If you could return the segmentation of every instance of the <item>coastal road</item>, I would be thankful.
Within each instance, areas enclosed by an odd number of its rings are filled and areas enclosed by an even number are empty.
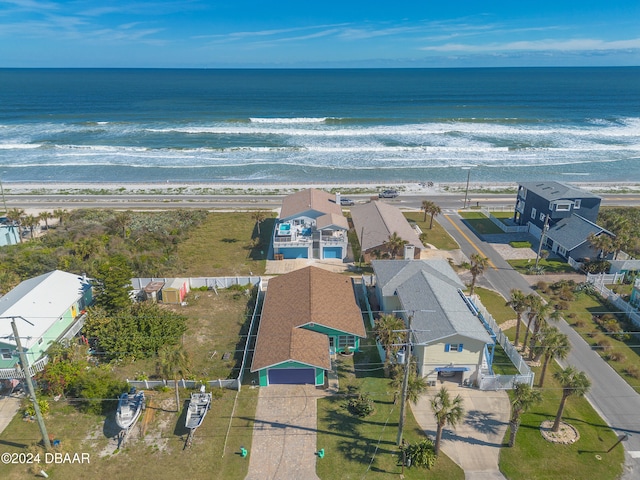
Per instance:
[[[39,210],[63,208],[67,209],[86,208],[102,208],[142,210],[147,209],[199,208],[208,210],[245,209],[276,209],[280,207],[284,195],[245,195],[231,194],[227,195],[159,194],[122,194],[115,193],[106,195],[83,194],[69,194],[65,195],[47,194],[35,195],[31,194],[13,195],[6,194],[4,198],[7,208],[17,208]],[[441,193],[441,194],[404,194],[395,199],[383,200],[402,209],[420,209],[423,200],[436,202],[443,210],[463,208],[464,194]],[[501,207],[512,209],[515,204],[515,194],[484,194],[470,195],[468,201],[470,205]],[[640,206],[640,194],[602,195],[604,206]],[[358,204],[367,202],[373,195],[354,194],[347,195]]]
[[[592,381],[592,386],[587,396],[589,401],[616,434],[629,436],[623,444],[626,458],[624,480],[640,479],[640,413],[640,395],[610,367],[566,321],[562,320],[556,326],[569,337],[572,348],[565,362],[561,362],[562,368],[572,364],[579,370],[584,371]],[[525,279],[518,273],[487,243],[478,238],[463,222],[457,214],[450,214],[438,219],[440,224],[456,239],[465,255],[469,256],[474,253],[481,253],[491,261],[483,276],[492,286],[506,298],[510,298],[510,289],[518,289],[527,294],[534,293]],[[602,447],[606,449],[614,445],[607,445]]]

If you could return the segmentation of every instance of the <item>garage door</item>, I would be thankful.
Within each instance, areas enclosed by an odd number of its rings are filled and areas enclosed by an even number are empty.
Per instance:
[[[340,247],[326,247],[323,251],[323,258],[326,259],[341,259],[342,257],[342,248]]]
[[[269,384],[310,384],[315,385],[315,370],[311,368],[309,369],[269,369],[268,374]]]

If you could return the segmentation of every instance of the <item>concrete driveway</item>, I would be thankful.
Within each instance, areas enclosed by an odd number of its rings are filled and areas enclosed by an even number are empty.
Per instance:
[[[324,396],[324,392],[310,385],[271,385],[260,389],[256,411],[248,475],[245,480],[277,480],[318,479],[316,472],[316,442],[317,412],[316,399]]]
[[[426,395],[422,396],[416,405],[411,405],[414,416],[422,429],[431,437],[435,439],[436,429],[435,419],[430,404],[431,399],[442,386],[446,387],[452,397],[459,395],[463,398],[466,415],[462,423],[455,430],[445,426],[442,437],[441,450],[463,469],[467,480],[506,479],[499,471],[498,463],[501,445],[508,425],[510,410],[510,405],[507,393],[503,391],[481,391],[475,388],[461,387],[456,383],[445,381],[443,385],[439,380],[436,388],[431,388]]]
[[[18,411],[20,407],[22,396],[17,394],[12,394],[10,395],[4,395],[0,396],[0,432],[1,434],[4,430],[12,420]]]

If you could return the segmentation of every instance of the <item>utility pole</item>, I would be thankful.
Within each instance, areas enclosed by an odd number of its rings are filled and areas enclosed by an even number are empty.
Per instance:
[[[19,355],[21,367],[24,374],[27,385],[33,404],[37,420],[43,439],[44,446],[47,451],[51,450],[51,444],[49,438],[39,406],[29,370],[29,366],[27,358],[22,346],[15,319],[19,318],[33,326],[33,324],[21,316],[13,316],[11,317],[0,317],[0,318],[11,319],[11,324]]]
[[[463,169],[466,169],[467,171],[467,179],[466,184],[465,197],[464,202],[463,209],[466,209],[467,205],[468,193],[469,189],[469,185],[470,177],[471,167],[467,167]]]
[[[401,399],[399,425],[397,439],[397,443],[398,447],[402,444],[402,440],[405,416],[405,409],[407,394],[409,376],[411,365],[411,357],[412,345],[411,338],[412,332],[411,325],[413,314],[408,316],[408,338],[405,359],[405,365]]]
[[[543,227],[538,248],[537,253],[535,264],[536,270],[537,268],[539,263],[539,259],[541,254],[542,248],[545,238],[547,232],[549,228],[549,220],[550,218],[548,214],[545,217],[545,221]]]
[[[0,195],[1,193],[4,209],[5,216],[8,211],[7,208],[6,200],[3,187],[2,181],[0,179]]]

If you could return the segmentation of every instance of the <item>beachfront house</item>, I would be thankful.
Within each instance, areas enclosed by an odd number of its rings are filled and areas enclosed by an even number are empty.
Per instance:
[[[591,222],[596,223],[601,202],[601,198],[589,192],[570,185],[554,181],[542,181],[538,182],[527,182],[519,183],[513,221],[519,225],[529,225],[529,230],[536,238],[540,238],[545,224],[545,221],[550,229],[562,219],[569,219],[575,214]]]
[[[350,211],[355,231],[361,247],[362,260],[369,262],[373,259],[389,253],[386,243],[394,233],[407,242],[404,251],[399,253],[401,257],[419,259],[424,247],[417,232],[409,223],[406,218],[397,207],[381,201],[372,201],[365,204],[352,207]]]
[[[371,262],[375,276],[375,289],[378,302],[382,311],[403,318],[407,327],[411,324],[413,351],[419,373],[431,385],[435,385],[438,379],[447,379],[466,384],[478,384],[482,375],[490,373],[496,337],[477,315],[476,311],[462,291],[465,287],[447,261],[440,259],[427,260],[375,260]]]
[[[22,345],[33,373],[42,370],[47,362],[46,350],[53,342],[71,338],[77,334],[83,325],[85,310],[92,302],[92,288],[85,278],[71,273],[56,270],[22,282],[0,299],[0,354],[0,379],[22,378],[22,372],[16,368],[19,361],[16,344],[9,317],[15,317]]]
[[[544,235],[543,242],[544,247],[550,251],[569,261],[580,262],[599,257],[600,252],[587,239],[590,234],[615,236],[614,234],[596,224],[601,202],[601,198],[591,193],[564,183],[552,181],[546,182],[520,182],[514,216],[514,222],[520,225],[528,225],[530,233],[539,239]]]
[[[331,356],[337,353],[357,351],[366,333],[361,311],[356,301],[351,278],[314,267],[306,267],[269,280],[258,329],[251,370],[258,373],[260,386],[275,384],[309,384],[319,386],[325,385],[326,373],[331,367]]]
[[[348,252],[348,223],[342,212],[339,197],[317,189],[307,189],[291,194],[284,198],[280,214],[275,226],[273,236],[273,258],[277,260],[301,258],[312,259],[335,259],[344,260]]]

